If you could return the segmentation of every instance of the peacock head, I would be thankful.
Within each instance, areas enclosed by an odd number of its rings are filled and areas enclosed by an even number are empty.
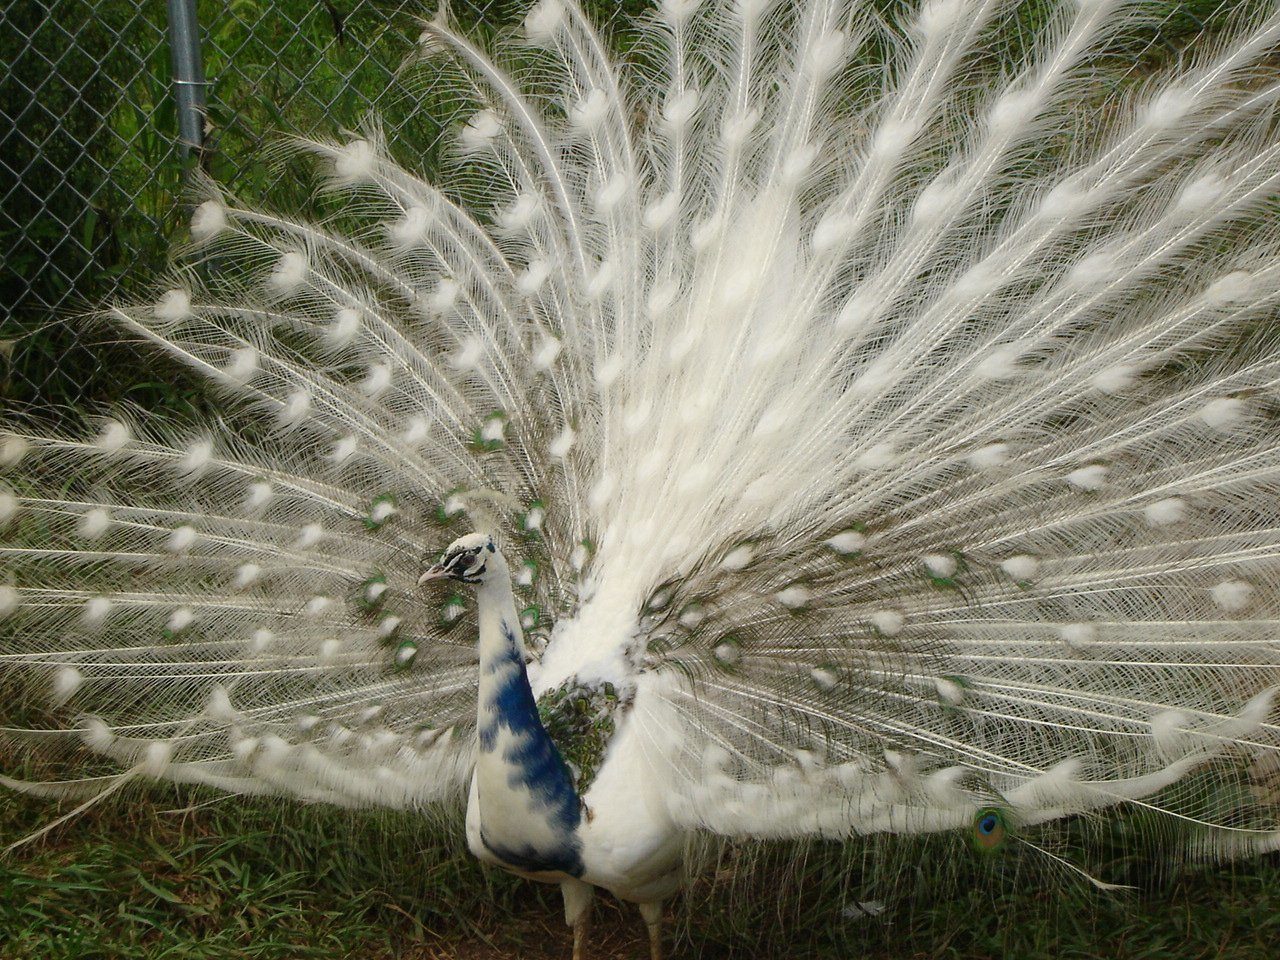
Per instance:
[[[448,578],[474,586],[483,585],[490,576],[500,572],[497,568],[503,566],[492,536],[481,533],[472,533],[457,539],[446,548],[440,561],[429,568],[420,578],[419,585],[435,580]]]

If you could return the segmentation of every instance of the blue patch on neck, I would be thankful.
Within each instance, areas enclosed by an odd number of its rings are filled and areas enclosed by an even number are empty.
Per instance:
[[[517,868],[530,871],[555,870],[578,876],[582,871],[579,842],[574,834],[581,820],[581,803],[574,787],[572,774],[542,725],[513,630],[504,621],[501,626],[505,643],[503,653],[485,662],[482,669],[501,676],[486,702],[478,734],[481,751],[491,753],[496,749],[499,731],[505,727],[514,741],[503,753],[502,759],[509,767],[508,783],[511,788],[526,790],[546,815],[550,826],[564,838],[552,850],[540,850],[530,846],[515,849],[493,844],[482,834],[485,845],[499,859]]]
[[[560,872],[579,878],[584,870],[578,841],[574,838],[572,842],[561,845],[549,850],[535,848],[532,844],[524,844],[517,848],[493,842],[486,836],[483,826],[480,827],[480,839],[485,848],[504,864],[513,868],[533,873],[544,872]]]

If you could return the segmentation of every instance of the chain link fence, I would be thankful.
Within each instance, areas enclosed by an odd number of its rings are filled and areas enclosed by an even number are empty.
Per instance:
[[[268,162],[264,146],[287,133],[327,135],[354,128],[375,111],[389,140],[420,157],[429,157],[457,104],[417,83],[409,97],[398,75],[431,8],[424,0],[199,0],[194,5],[204,78],[203,149],[189,152],[181,145],[175,83],[171,12],[180,0],[0,0],[0,337],[0,409],[56,411],[98,401],[150,402],[146,389],[148,357],[121,356],[87,333],[74,316],[163,273],[171,237],[183,222],[184,187],[195,164],[248,203],[270,198],[275,205],[304,204],[309,190],[286,165]],[[452,14],[465,28],[510,23],[525,5],[507,0],[454,0]]]

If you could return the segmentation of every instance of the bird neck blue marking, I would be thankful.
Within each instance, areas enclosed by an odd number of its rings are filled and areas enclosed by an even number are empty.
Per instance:
[[[571,772],[541,722],[526,671],[513,600],[495,597],[499,610],[481,610],[480,671],[478,714],[479,765],[504,775],[505,788],[520,795],[529,808],[542,816],[547,830],[530,831],[541,838],[537,843],[516,839],[519,824],[485,823],[486,800],[481,793],[481,839],[500,861],[523,871],[561,871],[577,877],[583,870],[576,831],[583,815]],[[485,780],[492,792],[495,778]]]

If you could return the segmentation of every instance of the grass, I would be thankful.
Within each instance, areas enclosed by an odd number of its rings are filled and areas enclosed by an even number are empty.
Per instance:
[[[0,957],[274,957],[347,956],[359,950],[375,956],[390,955],[398,943],[430,942],[434,930],[465,927],[461,918],[482,917],[508,901],[513,884],[495,876],[496,885],[463,857],[449,834],[409,817],[371,817],[318,808],[249,807],[228,802],[190,810],[177,795],[106,805],[75,821],[58,835],[0,863]],[[5,838],[22,835],[45,820],[47,812],[9,798],[0,820]]]
[[[556,888],[525,882],[480,866],[461,848],[461,824],[406,814],[364,814],[322,808],[233,801],[163,791],[108,802],[0,860],[0,958],[41,960],[343,957],[480,960],[569,956]],[[1017,958],[1021,960],[1210,960],[1265,960],[1280,940],[1280,859],[1153,873],[1140,861],[1126,867],[1134,892],[1101,895],[1083,881],[1043,869],[1043,861],[1015,855],[995,862],[978,857],[956,837],[925,841],[730,850],[709,867],[671,912],[678,957],[760,957],[865,958],[869,960]],[[592,940],[594,958],[644,956],[643,930],[634,908],[606,900],[599,904]],[[14,842],[52,819],[50,806],[7,796],[0,800],[0,842]],[[879,862],[910,864],[880,878]],[[857,906],[880,900],[883,912]]]

